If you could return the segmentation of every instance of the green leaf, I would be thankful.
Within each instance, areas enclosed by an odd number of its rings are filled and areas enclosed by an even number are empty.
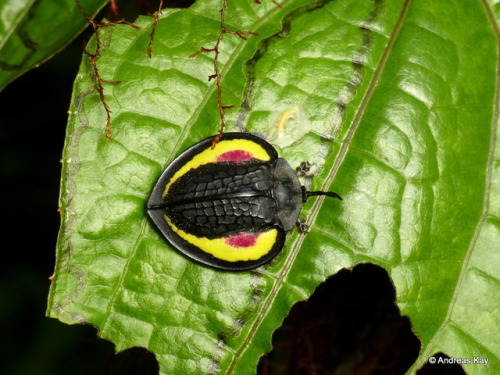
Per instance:
[[[191,262],[163,241],[146,217],[145,202],[162,170],[175,156],[195,142],[217,132],[219,124],[216,84],[206,78],[213,73],[213,54],[187,57],[203,47],[213,46],[219,34],[219,1],[198,2],[189,9],[165,11],[156,30],[153,59],[147,57],[151,18],[139,18],[140,31],[124,25],[101,30],[104,47],[98,65],[102,79],[122,81],[117,85],[104,84],[106,100],[112,111],[111,142],[104,138],[106,115],[95,89],[88,58],[84,57],[74,88],[64,156],[61,192],[62,224],[57,249],[57,263],[49,300],[48,315],[67,323],[89,323],[99,328],[100,336],[114,342],[118,351],[137,345],[156,353],[162,374],[253,374],[259,357],[271,349],[271,336],[296,301],[307,299],[318,285],[341,268],[372,261],[388,270],[397,291],[397,302],[403,314],[408,315],[422,343],[421,355],[411,372],[422,366],[438,350],[458,358],[488,357],[489,365],[463,365],[468,374],[496,373],[500,369],[499,318],[497,299],[499,292],[500,147],[495,136],[498,126],[498,28],[493,15],[498,7],[472,0],[458,2],[422,0],[404,1],[364,0],[323,1],[289,0],[280,9],[269,2],[259,5],[250,1],[230,0],[226,21],[229,30],[250,30],[260,34],[245,40],[226,33],[220,50],[224,105],[236,105],[227,115],[229,129],[262,133],[293,166],[306,159],[313,164],[314,177],[304,182],[314,189],[337,191],[345,200],[310,199],[302,213],[311,228],[305,236],[290,231],[285,248],[274,262],[253,272],[235,273],[216,271]]]
[[[45,61],[61,50],[82,31],[88,24],[74,0],[1,0],[0,5],[0,90],[17,77]],[[85,10],[90,16],[94,16],[107,2],[107,0],[81,0],[82,4]]]

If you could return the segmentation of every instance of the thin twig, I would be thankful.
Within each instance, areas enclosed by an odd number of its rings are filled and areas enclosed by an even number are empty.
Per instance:
[[[118,14],[118,5],[116,4],[116,0],[111,0],[110,2],[110,6],[111,10],[115,16],[116,15]]]
[[[160,0],[159,6],[157,12],[153,15],[154,19],[154,21],[152,25],[152,30],[150,34],[149,35],[150,39],[147,50],[148,51],[148,55],[151,59],[153,53],[152,49],[153,45],[156,28],[159,22],[159,19],[162,13],[163,5],[163,0]]]
[[[101,77],[97,64],[97,60],[101,55],[101,50],[102,46],[98,30],[99,27],[108,26],[114,26],[118,24],[125,24],[137,29],[139,29],[139,27],[123,19],[115,22],[96,22],[85,12],[79,0],[75,0],[76,3],[80,11],[92,28],[94,32],[96,43],[95,51],[92,53],[87,50],[87,45],[84,43],[84,53],[90,58],[90,62],[95,80],[94,88],[98,92],[100,100],[106,113],[106,123],[105,134],[107,139],[111,141],[111,110],[105,99],[103,83],[116,84],[120,83],[120,81],[106,80]],[[113,12],[117,11],[116,4],[112,0],[111,5]]]
[[[214,59],[213,64],[214,70],[214,74],[209,76],[209,81],[215,78],[217,90],[217,106],[219,111],[220,121],[220,126],[218,135],[215,136],[212,145],[212,150],[222,137],[223,137],[224,129],[226,125],[225,120],[225,110],[234,107],[233,105],[223,105],[222,100],[222,76],[220,72],[219,63],[220,45],[226,34],[231,34],[239,36],[242,40],[247,40],[246,35],[259,35],[254,32],[241,30],[235,31],[227,29],[225,22],[225,15],[228,5],[228,0],[223,0],[222,8],[220,10],[220,32],[213,48],[207,48],[203,47],[198,51],[189,56],[191,58],[203,53],[214,52]]]

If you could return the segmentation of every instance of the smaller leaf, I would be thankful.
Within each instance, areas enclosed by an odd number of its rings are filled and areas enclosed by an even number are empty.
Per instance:
[[[87,22],[74,0],[53,1],[49,0],[32,1],[26,0],[7,0],[0,4],[0,90],[16,78],[50,58],[62,49],[81,32],[86,28]],[[108,0],[86,0],[83,5],[85,10],[89,16],[95,16],[100,9],[106,4]]]

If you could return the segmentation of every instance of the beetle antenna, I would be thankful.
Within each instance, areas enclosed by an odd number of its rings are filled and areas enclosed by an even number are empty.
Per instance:
[[[334,192],[313,191],[312,191],[306,191],[306,197],[308,198],[312,196],[316,196],[323,195],[339,199],[339,200],[343,200],[341,196],[338,194]]]
[[[307,191],[303,185],[302,188],[303,201],[306,202],[307,199],[312,196],[317,196],[322,195],[331,197],[336,198],[340,200],[343,200],[341,196],[338,194],[334,192],[314,191]]]

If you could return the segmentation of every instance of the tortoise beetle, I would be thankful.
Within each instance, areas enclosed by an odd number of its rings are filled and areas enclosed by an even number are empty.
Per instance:
[[[203,140],[184,151],[165,169],[154,188],[147,203],[148,214],[168,242],[191,259],[213,268],[232,271],[242,271],[252,269],[267,263],[277,255],[284,246],[286,234],[297,222],[302,231],[306,229],[304,221],[298,221],[300,211],[307,198],[314,195],[325,195],[342,199],[338,194],[331,192],[308,192],[300,183],[296,173],[285,159],[278,157],[277,151],[267,142],[251,133],[224,133],[223,138],[212,148],[213,137]]]

